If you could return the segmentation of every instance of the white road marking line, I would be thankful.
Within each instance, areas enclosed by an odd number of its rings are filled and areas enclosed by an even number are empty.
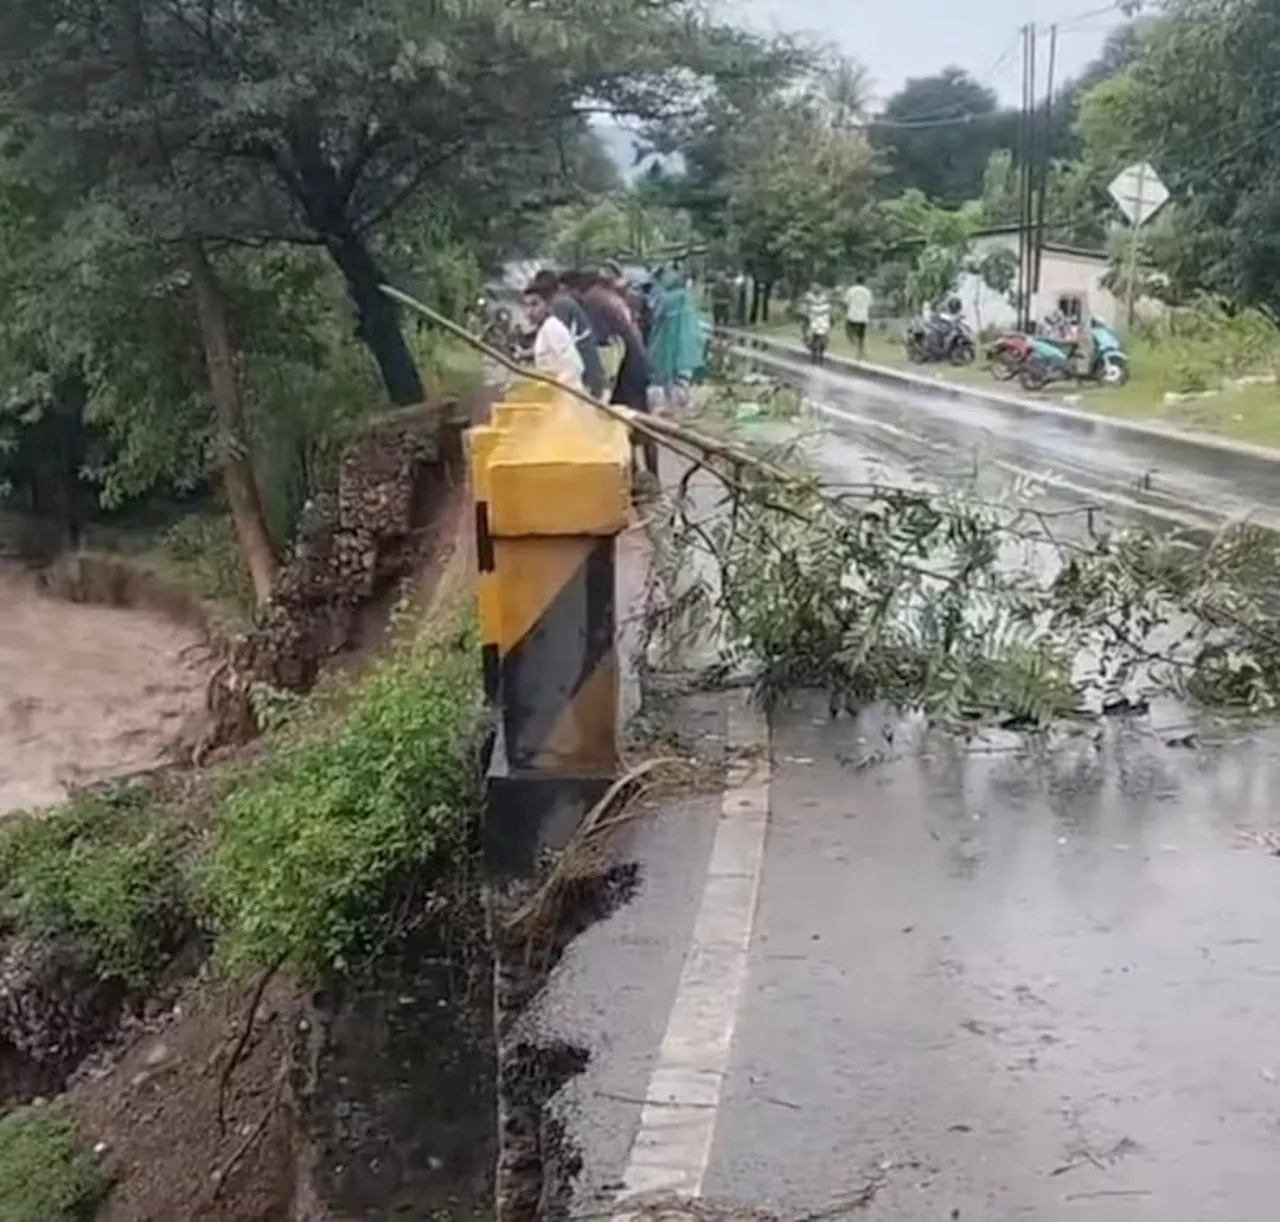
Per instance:
[[[746,754],[730,768],[701,903],[671,1014],[623,1177],[622,1199],[655,1193],[700,1197],[713,1145],[723,1082],[726,1075],[747,972],[769,816],[770,767],[767,720],[744,696],[729,707],[728,736],[729,748]]]

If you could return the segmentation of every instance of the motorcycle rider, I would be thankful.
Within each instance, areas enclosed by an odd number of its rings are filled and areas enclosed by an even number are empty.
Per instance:
[[[802,301],[801,310],[804,326],[804,341],[815,363],[822,364],[825,358],[825,352],[831,325],[831,302],[826,292],[819,282],[814,281]]]

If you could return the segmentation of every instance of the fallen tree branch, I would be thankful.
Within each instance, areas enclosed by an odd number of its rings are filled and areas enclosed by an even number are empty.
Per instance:
[[[591,872],[599,864],[599,853],[595,846],[606,836],[626,821],[625,814],[615,814],[620,805],[632,801],[639,782],[659,770],[685,764],[686,760],[675,757],[660,757],[648,760],[630,769],[615,781],[581,821],[550,871],[537,890],[505,923],[506,932],[531,944],[554,928],[559,916],[559,902],[566,888],[575,880]]]
[[[875,699],[944,723],[1037,726],[1079,716],[1097,693],[1099,711],[1136,682],[1208,703],[1264,711],[1280,704],[1280,548],[1245,523],[1221,531],[1207,548],[1180,537],[1173,541],[1138,528],[1101,534],[1093,506],[1046,510],[1030,503],[1038,486],[1021,480],[1001,499],[861,482],[836,492],[788,466],[689,426],[596,400],[518,363],[407,294],[383,285],[385,293],[521,378],[551,386],[664,446],[689,465],[650,532],[662,538],[660,567],[668,581],[667,607],[696,605],[684,587],[693,580],[721,625],[726,658],[750,659],[757,693],[767,702],[798,686],[826,688],[831,708],[852,711]],[[725,489],[726,501],[711,507],[692,481],[704,469]],[[1084,538],[1065,538],[1050,519],[1084,517]],[[1011,563],[1014,545],[1038,549]],[[713,570],[692,562],[691,552],[711,558]],[[654,614],[650,636],[671,616]],[[1079,674],[1080,657],[1091,657],[1091,672]]]

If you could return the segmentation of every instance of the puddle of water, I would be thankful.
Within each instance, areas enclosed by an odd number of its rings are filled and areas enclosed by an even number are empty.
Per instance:
[[[24,572],[0,568],[0,814],[52,805],[65,799],[71,789],[160,765],[190,716],[202,709],[209,662],[198,633],[155,611],[68,603],[43,595]]]

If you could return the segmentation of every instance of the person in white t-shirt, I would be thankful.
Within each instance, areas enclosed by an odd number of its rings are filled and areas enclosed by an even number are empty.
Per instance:
[[[533,351],[533,364],[537,371],[548,375],[571,389],[584,391],[584,364],[573,335],[565,324],[555,314],[552,309],[553,293],[540,283],[535,283],[526,290],[524,301],[527,314],[536,329]]]
[[[857,359],[862,360],[865,356],[865,342],[873,300],[872,294],[859,277],[845,293],[845,329],[847,337],[854,348]]]

